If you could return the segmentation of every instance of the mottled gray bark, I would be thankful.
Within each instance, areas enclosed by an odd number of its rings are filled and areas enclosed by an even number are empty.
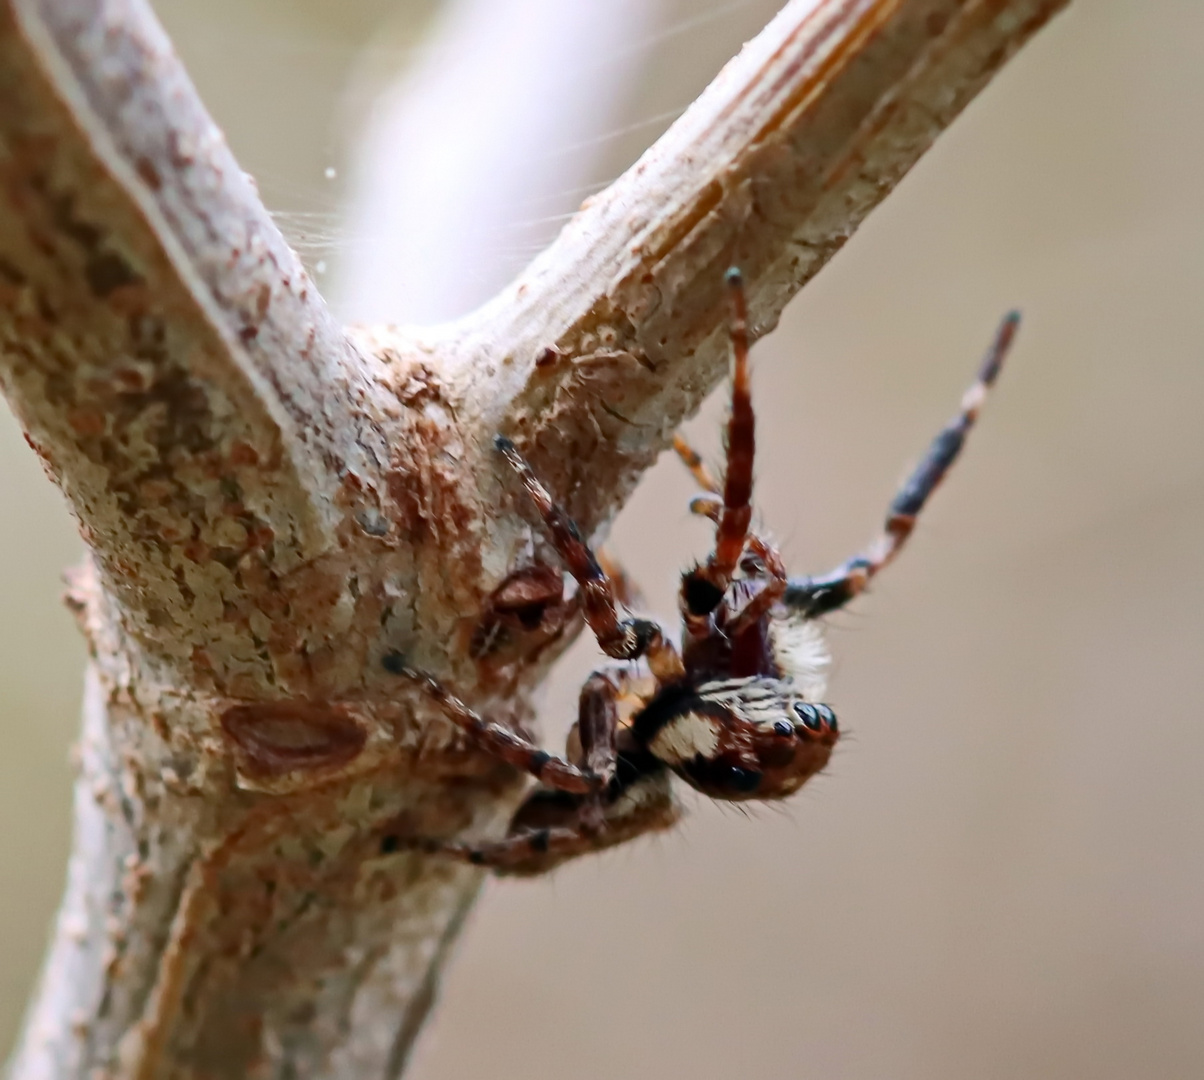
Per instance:
[[[400,648],[500,719],[527,720],[529,695],[563,642],[517,636],[498,653],[474,657],[470,646],[490,592],[513,567],[549,556],[494,466],[492,435],[509,432],[590,532],[610,519],[646,468],[723,373],[721,270],[736,261],[744,268],[760,333],[994,72],[1066,0],[794,0],[631,170],[589,204],[521,277],[476,314],[438,331],[341,330],[234,161],[145,4],[135,0],[6,0],[0,6],[0,380],[36,451],[67,496],[92,554],[70,594],[92,651],[76,799],[76,839],[64,908],[12,1077],[396,1076],[431,1000],[441,958],[480,882],[475,873],[439,860],[381,852],[384,831],[476,836],[502,826],[522,787],[513,775],[464,747],[430,709],[380,668],[382,653]]]

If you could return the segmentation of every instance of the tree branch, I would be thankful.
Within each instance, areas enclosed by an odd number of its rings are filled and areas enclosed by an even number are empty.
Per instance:
[[[364,360],[350,347],[198,100],[165,36],[140,3],[58,0],[3,8],[5,185],[2,217],[8,305],[6,392],[32,443],[70,499],[126,625],[142,647],[186,662],[193,645],[204,642],[213,663],[222,667],[247,650],[247,635],[215,624],[213,606],[194,602],[202,594],[250,614],[257,598],[231,581],[229,563],[251,552],[275,573],[287,574],[330,547],[339,520],[329,507],[343,473],[359,469],[383,445],[363,416],[362,401],[375,390]]]
[[[589,529],[608,520],[678,427],[722,377],[727,364],[723,270],[738,263],[745,273],[755,334],[771,331],[789,299],[838,251],[856,227],[1008,58],[1067,1],[1057,0],[793,0],[721,73],[680,120],[619,181],[590,201],[520,277],[475,315],[454,325],[443,350],[474,371],[486,366],[494,380],[483,427],[510,432]]]
[[[13,1077],[93,1076],[397,1075],[432,997],[438,966],[479,883],[475,873],[381,848],[384,830],[445,837],[499,829],[518,796],[515,776],[457,745],[428,707],[390,682],[379,657],[397,647],[452,676],[462,691],[503,722],[526,719],[530,691],[567,637],[535,634],[485,657],[473,645],[491,591],[537,540],[494,470],[493,433],[514,434],[591,531],[606,522],[678,424],[723,374],[721,269],[738,261],[751,281],[751,309],[761,332],[968,100],[1063,0],[794,0],[633,170],[590,204],[520,279],[475,315],[443,330],[340,332],[223,144],[147,7],[135,0],[4,0],[0,15],[0,377],[33,445],[70,500],[94,559],[73,581],[71,601],[92,649],[76,802],[76,848],[56,937]]]

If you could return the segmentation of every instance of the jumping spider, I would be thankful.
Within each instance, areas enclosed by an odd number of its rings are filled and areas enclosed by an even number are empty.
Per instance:
[[[388,850],[404,846],[457,858],[510,874],[539,874],[568,859],[672,826],[683,813],[670,785],[673,774],[711,798],[730,800],[778,799],[790,795],[826,765],[840,734],[834,711],[822,701],[827,653],[818,619],[850,602],[894,558],[914,528],[917,516],[958,455],[1016,334],[1018,315],[1006,316],[956,416],[938,435],[890,505],[883,532],[869,547],[824,576],[789,578],[773,543],[750,531],[754,446],[746,308],[740,273],[733,269],[726,274],[732,309],[730,329],[734,366],[724,482],[721,489],[680,436],[674,446],[704,492],[690,508],[716,522],[715,548],[706,561],[683,572],[679,597],[683,628],[680,652],[656,622],[626,614],[613,582],[564,510],[560,508],[509,439],[499,436],[495,446],[517,474],[568,571],[575,578],[583,615],[603,651],[617,662],[592,673],[581,690],[578,717],[565,758],[551,755],[510,729],[481,718],[436,680],[406,667],[397,653],[384,658],[387,669],[419,681],[447,715],[481,748],[531,775],[541,782],[518,809],[505,839],[480,845],[386,836]]]

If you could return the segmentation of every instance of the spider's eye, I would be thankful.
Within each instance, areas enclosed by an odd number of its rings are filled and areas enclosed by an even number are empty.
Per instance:
[[[829,706],[822,704],[816,707],[820,715],[831,731],[836,732],[838,729],[837,719],[833,711]]]
[[[816,707],[806,703],[796,702],[792,705],[794,711],[806,729],[815,732],[822,730],[823,722]]]
[[[759,786],[761,779],[761,773],[734,765],[729,767],[726,778],[727,784],[735,790],[742,792],[752,792]]]
[[[782,737],[788,737],[794,734],[794,726],[787,720],[782,719],[774,722],[773,727],[774,733]]]

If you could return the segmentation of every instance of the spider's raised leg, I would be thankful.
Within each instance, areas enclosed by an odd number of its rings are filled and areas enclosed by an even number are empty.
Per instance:
[[[982,405],[1001,368],[1019,325],[1019,314],[1013,311],[1004,318],[982,363],[976,379],[963,397],[959,411],[934,439],[924,457],[897,493],[890,506],[883,532],[869,547],[828,574],[790,580],[782,599],[787,607],[806,618],[812,618],[839,609],[864,590],[876,574],[893,560],[914,529],[918,515],[963,448],[966,438],[978,417]]]
[[[747,309],[741,274],[733,267],[726,276],[731,304],[730,332],[733,355],[732,396],[726,443],[726,466],[720,506],[704,496],[691,509],[717,518],[714,551],[704,565],[683,576],[681,603],[688,633],[694,637],[707,635],[708,617],[719,605],[732,580],[745,548],[752,513],[751,500],[755,451],[755,420],[751,398]],[[718,487],[683,439],[674,445],[697,480],[710,490]]]
[[[731,407],[727,430],[726,467],[723,488],[723,503],[716,532],[714,551],[705,568],[706,576],[713,586],[723,591],[731,581],[743,552],[752,513],[751,501],[755,450],[755,419],[751,399],[747,306],[740,272],[733,268],[726,274],[732,308],[730,330],[734,362]]]
[[[598,790],[605,785],[609,775],[583,768],[550,754],[528,739],[507,727],[484,719],[430,675],[408,668],[399,654],[391,653],[384,657],[383,663],[386,670],[419,683],[448,718],[486,752],[531,775],[549,787],[562,791],[584,795]]]
[[[555,548],[578,585],[583,613],[601,648],[607,655],[620,660],[632,660],[645,657],[654,674],[663,679],[678,678],[684,671],[679,656],[658,625],[650,620],[621,616],[613,584],[584,540],[572,518],[558,505],[510,440],[498,435],[496,446],[519,476],[527,493],[543,520]]]

